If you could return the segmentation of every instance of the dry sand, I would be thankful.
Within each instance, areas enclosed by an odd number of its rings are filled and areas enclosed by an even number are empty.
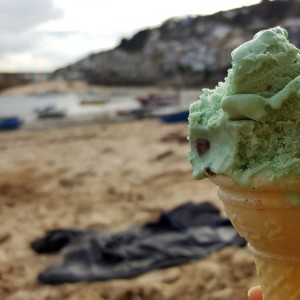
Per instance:
[[[187,124],[165,125],[152,120],[123,123],[86,125],[85,126],[34,132],[23,130],[12,132],[0,133],[0,221],[0,300],[52,300],[57,299],[104,300],[207,300],[246,299],[247,289],[256,283],[253,259],[246,249],[229,248],[213,254],[206,259],[179,266],[151,272],[132,280],[114,280],[105,282],[72,284],[57,286],[48,286],[37,284],[36,277],[37,273],[58,258],[54,256],[39,256],[32,252],[29,246],[30,241],[42,235],[46,230],[62,227],[89,228],[111,230],[124,229],[133,224],[140,224],[157,217],[162,210],[170,209],[188,200],[197,201],[210,200],[220,207],[220,202],[217,198],[216,189],[208,180],[193,181],[191,174],[191,167],[187,161],[188,143],[174,140],[165,141],[165,137],[175,133],[183,137],[187,135]]]

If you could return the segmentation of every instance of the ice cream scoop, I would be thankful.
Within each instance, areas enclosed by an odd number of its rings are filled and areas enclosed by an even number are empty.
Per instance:
[[[253,178],[258,176],[267,178],[271,182],[279,182],[284,178],[291,180],[298,181],[300,177],[300,140],[299,136],[300,124],[300,57],[299,50],[288,41],[286,31],[279,26],[256,34],[252,40],[240,46],[232,52],[232,69],[229,70],[224,82],[220,83],[214,90],[204,89],[199,101],[195,102],[190,107],[189,122],[189,138],[191,147],[189,157],[194,169],[193,176],[197,179],[201,179],[208,175],[207,172],[229,176],[242,185],[255,188]],[[200,146],[205,139],[209,149],[205,151]]]
[[[193,103],[190,107],[189,121],[190,161],[193,167],[193,175],[197,180],[207,177],[219,187],[218,194],[224,205],[227,215],[241,236],[247,240],[255,256],[258,278],[263,290],[264,300],[279,300],[283,299],[300,300],[300,241],[298,237],[300,230],[300,57],[299,50],[289,42],[287,33],[283,28],[277,27],[257,33],[252,40],[242,45],[232,52],[232,67],[224,81],[212,90],[204,89],[199,101]]]

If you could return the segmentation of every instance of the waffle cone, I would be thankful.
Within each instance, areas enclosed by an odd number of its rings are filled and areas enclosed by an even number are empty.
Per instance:
[[[269,184],[265,185],[261,185],[256,180],[257,185],[255,189],[242,187],[233,182],[229,177],[218,175],[209,179],[219,186],[218,195],[223,202],[228,217],[240,235],[246,239],[255,257],[258,278],[263,290],[264,300],[300,300],[300,239],[298,235],[300,234],[300,206],[291,205],[291,197],[300,196],[300,183],[275,185]]]

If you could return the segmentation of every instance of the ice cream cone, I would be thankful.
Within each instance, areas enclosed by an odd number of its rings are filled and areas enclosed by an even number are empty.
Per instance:
[[[300,239],[298,236],[300,232],[300,206],[294,205],[292,200],[296,197],[300,197],[300,184],[259,185],[259,180],[256,181],[256,187],[252,189],[243,187],[236,184],[229,177],[218,175],[210,178],[212,182],[219,186],[218,194],[224,205],[228,217],[240,235],[248,241],[250,248],[254,254],[258,278],[263,290],[264,300],[296,300],[300,299]]]

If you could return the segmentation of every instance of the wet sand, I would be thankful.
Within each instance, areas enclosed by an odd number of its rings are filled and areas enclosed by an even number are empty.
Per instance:
[[[134,279],[91,283],[69,284],[58,286],[47,286],[38,284],[35,279],[39,271],[58,259],[58,256],[39,256],[32,252],[29,245],[32,240],[43,235],[46,230],[64,227],[116,230],[124,229],[134,224],[141,224],[157,217],[161,211],[170,209],[189,200],[197,202],[207,200],[211,201],[222,209],[221,204],[216,195],[216,189],[208,180],[194,181],[191,176],[191,167],[187,160],[188,144],[182,139],[167,139],[172,133],[184,138],[187,134],[187,124],[164,125],[153,120],[108,124],[97,124],[41,131],[22,130],[0,133],[0,216],[1,220],[0,235],[0,299],[15,300],[93,299],[110,300],[207,300],[246,299],[247,289],[256,283],[253,260],[247,249],[228,248],[213,254],[206,259],[167,269],[154,271]]]

